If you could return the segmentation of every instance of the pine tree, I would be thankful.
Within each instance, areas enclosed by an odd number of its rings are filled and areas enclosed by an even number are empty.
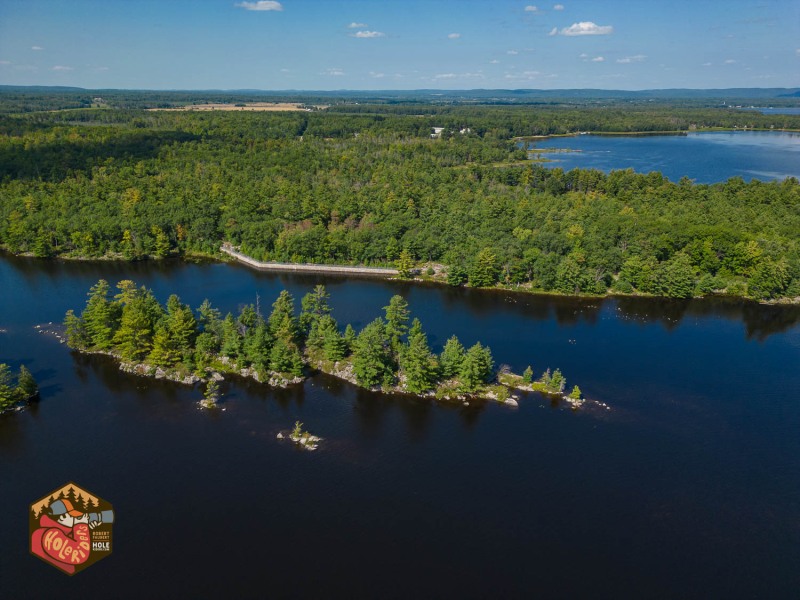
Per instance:
[[[466,352],[463,346],[454,334],[446,343],[439,359],[441,374],[444,379],[449,379],[455,376],[459,373]]]
[[[64,321],[66,341],[68,347],[74,349],[84,349],[89,342],[89,338],[85,329],[85,325],[83,320],[75,315],[73,309],[67,311]]]
[[[118,325],[119,308],[108,300],[109,288],[109,283],[102,279],[90,288],[89,299],[82,315],[85,330],[91,345],[100,349],[106,350],[111,348],[115,331]]]
[[[408,330],[408,322],[410,313],[407,302],[402,296],[396,295],[390,299],[389,305],[384,307],[386,320],[385,332],[390,342],[392,349],[396,351],[399,347],[400,339]]]
[[[414,265],[414,261],[410,252],[404,248],[401,252],[395,264],[400,278],[407,279],[411,278]]]
[[[455,286],[460,286],[465,284],[468,280],[468,272],[463,267],[457,266],[451,266],[448,271],[447,277],[447,281],[448,285]]]
[[[153,296],[152,292],[142,287],[124,305],[119,328],[114,335],[113,342],[123,358],[127,360],[140,360],[149,354],[153,346],[153,337],[156,324],[163,316],[163,310]]]
[[[469,274],[469,282],[472,287],[483,287],[490,286],[497,282],[499,273],[496,256],[491,248],[484,248],[476,256]]]
[[[373,386],[390,381],[392,376],[391,359],[383,321],[379,318],[366,326],[359,334],[355,341],[353,351],[353,366],[358,384],[365,386]]]
[[[170,338],[180,355],[188,353],[192,347],[197,333],[197,323],[192,311],[188,305],[181,303],[179,297],[174,294],[169,297],[167,304],[167,312],[165,321],[169,334]]]
[[[562,393],[565,388],[566,384],[566,379],[558,368],[553,373],[548,386],[551,391],[555,392]]]
[[[330,297],[323,285],[317,285],[312,292],[307,293],[301,300],[301,313],[299,319],[299,323],[301,331],[304,335],[308,335],[314,323],[324,316],[330,314],[331,310],[328,303]]]
[[[270,369],[276,372],[291,374],[295,376],[302,376],[302,369],[303,365],[302,358],[298,349],[295,345],[281,338],[276,338],[274,343],[270,351]]]
[[[569,395],[569,398],[576,400],[580,400],[581,398],[581,392],[580,388],[576,385],[575,385]]]
[[[409,332],[409,341],[407,349],[401,353],[400,367],[405,377],[405,388],[414,393],[420,393],[431,388],[436,380],[437,369],[435,360],[429,348],[426,334],[422,330],[421,325],[418,319],[414,319],[412,326]]]
[[[231,358],[236,359],[240,356],[242,349],[242,339],[240,335],[235,321],[231,313],[228,313],[222,322],[221,329],[222,334],[220,354]]]
[[[533,371],[530,365],[523,371],[522,378],[522,382],[528,385],[532,384],[533,378]]]
[[[478,342],[467,351],[458,374],[460,383],[465,391],[476,391],[481,384],[487,381],[491,374],[494,363],[490,351],[488,347],[484,347]]]
[[[286,290],[282,290],[273,305],[273,310],[269,317],[268,321],[271,334],[276,338],[282,337],[285,342],[297,342],[297,323],[295,318],[294,301],[292,295]]]
[[[198,321],[204,332],[207,332],[212,334],[219,338],[221,335],[221,315],[220,311],[212,306],[206,298],[197,310],[199,317]]]
[[[37,395],[39,392],[38,386],[30,371],[23,365],[21,364],[17,380],[17,390],[20,400],[27,400]]]
[[[0,411],[10,408],[15,404],[17,400],[14,388],[13,389],[10,367],[4,363],[0,363]]]
[[[206,385],[206,388],[204,394],[204,400],[207,406],[211,405],[211,406],[215,405],[219,398],[219,386],[218,382],[214,379],[210,379]]]
[[[348,323],[346,327],[343,335],[343,339],[345,343],[346,349],[346,355],[352,353],[357,335],[352,325]]]
[[[248,335],[244,337],[243,348],[243,352],[245,359],[259,371],[264,371],[269,367],[272,344],[272,338],[265,322],[262,319],[255,327],[248,331]]]

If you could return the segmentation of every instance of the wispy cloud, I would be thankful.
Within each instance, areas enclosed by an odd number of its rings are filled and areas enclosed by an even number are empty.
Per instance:
[[[707,67],[713,66],[711,62],[708,62],[704,63],[700,66]]]
[[[435,75],[431,78],[435,81],[441,80],[464,79],[481,79],[486,78],[484,74],[480,72],[467,72],[465,73],[444,73]]]
[[[70,71],[75,70],[70,66],[56,65],[52,67],[53,72],[54,71]]]
[[[35,45],[31,47],[31,50],[38,51],[44,50],[44,48],[40,46],[36,45]]]
[[[363,30],[350,35],[352,37],[366,39],[385,37],[385,33],[377,31],[373,31]]]
[[[338,68],[330,68],[323,72],[324,75],[332,76],[336,77],[345,75],[345,73],[342,69],[337,67]]]
[[[598,56],[591,59],[591,62],[604,62],[605,60],[606,59],[602,56]]]
[[[355,22],[351,22],[347,27],[351,29],[355,29],[368,27],[369,26],[365,23]]]
[[[499,64],[500,62],[499,60],[495,59],[492,60],[488,62],[491,64]]]
[[[564,6],[561,4],[556,4],[553,6],[553,10],[556,11],[562,11],[564,10]]]
[[[0,60],[0,65],[10,65],[11,63],[11,61],[5,60]]]
[[[733,59],[728,59],[724,61],[724,64],[729,65],[738,63],[737,62],[737,61]]]
[[[643,62],[647,57],[644,55],[639,54],[639,55],[630,56],[622,58],[616,60],[617,63],[622,64],[628,64],[636,62]]]
[[[461,34],[459,33],[451,33],[446,36],[450,39],[459,39],[461,36]]]
[[[95,67],[93,70],[97,72],[103,72],[108,71],[111,69],[109,67],[105,66],[98,66],[100,67]]]
[[[507,53],[509,55],[517,55],[520,53],[516,50],[508,50]]]
[[[373,78],[383,78],[385,77],[385,73],[379,72],[372,72],[372,71],[368,74]]]
[[[534,5],[526,5],[524,9],[525,12],[535,13],[539,11],[538,7]]]
[[[598,25],[590,21],[575,23],[568,27],[562,29],[558,32],[564,36],[602,35],[607,35],[613,33],[613,27],[608,25],[604,26]]]
[[[548,34],[550,36],[556,36],[558,33],[558,28],[554,27]]]
[[[244,1],[233,5],[236,7],[243,8],[249,11],[282,11],[283,7],[280,2],[273,0],[257,0],[259,1],[251,2]]]
[[[796,54],[796,55],[800,56],[800,48],[799,48],[795,50]]]
[[[551,77],[544,74],[537,70],[527,70],[520,73],[506,73],[504,77],[506,80],[513,81],[531,81],[542,78],[546,78]]]

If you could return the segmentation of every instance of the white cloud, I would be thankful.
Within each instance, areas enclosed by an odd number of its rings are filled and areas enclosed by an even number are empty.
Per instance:
[[[558,30],[555,26],[549,33],[548,35],[551,36],[555,36],[558,34]]]
[[[553,6],[553,10],[556,11],[562,11],[564,10],[564,6],[560,4],[557,4]]]
[[[561,29],[559,33],[565,36],[600,35],[607,35],[613,32],[613,26],[601,26],[589,21],[575,23],[568,27]]]
[[[355,29],[368,27],[367,23],[351,22],[347,27],[351,29]]]
[[[492,60],[488,62],[491,64],[499,64],[500,62],[499,60],[495,59]]]
[[[459,39],[461,36],[461,34],[459,33],[451,33],[446,36],[450,39]]]
[[[643,62],[647,58],[646,55],[640,55],[642,54],[638,55],[630,56],[615,60],[618,64],[629,64],[635,62]]]
[[[543,74],[539,71],[533,70],[528,70],[519,74],[511,73],[505,73],[505,79],[513,81],[518,81],[522,80],[527,81],[533,80],[538,78]]]
[[[724,61],[724,64],[728,64],[728,65],[732,64],[736,64],[737,62],[736,60],[732,59],[728,59]]]
[[[233,6],[243,8],[249,11],[282,11],[283,7],[280,2],[273,0],[257,0],[259,1],[251,2],[243,1]]]
[[[340,68],[330,68],[323,72],[324,75],[333,76],[341,76],[345,75],[345,72]]]
[[[70,71],[74,70],[72,66],[67,66],[57,65],[52,67],[52,70],[57,71]]]
[[[604,62],[605,60],[606,59],[602,56],[598,56],[591,59],[591,62]]]
[[[435,75],[431,78],[435,81],[441,80],[462,79],[484,79],[485,77],[484,73],[478,72],[475,73],[469,72],[457,74],[458,73],[444,73]]]
[[[796,55],[800,56],[800,48],[799,48],[797,49],[796,50]]]
[[[529,5],[525,6],[524,11],[527,12],[535,13],[539,11],[538,7],[534,5]]]
[[[10,65],[11,63],[11,61],[5,60],[0,60],[0,65]]]
[[[376,78],[384,78],[385,76],[385,74],[381,72],[372,72],[372,70],[369,74],[371,77]]]
[[[31,50],[38,51],[44,50],[44,48],[36,45],[31,47]]]
[[[290,69],[286,68],[281,68],[280,71],[282,73],[286,73],[290,72]]]
[[[351,37],[367,39],[385,37],[385,33],[377,31],[371,31],[365,30],[363,31],[359,31],[351,35]]]
[[[590,56],[586,53],[581,53],[579,56],[579,58],[586,59]]]
[[[510,50],[506,52],[508,53],[506,54],[511,55],[517,55],[520,53],[516,50]]]
[[[707,67],[713,66],[711,62],[708,62],[704,63],[700,66]]]
[[[109,67],[105,66],[102,66],[94,68],[94,71],[99,72],[103,72],[108,71],[111,69]]]

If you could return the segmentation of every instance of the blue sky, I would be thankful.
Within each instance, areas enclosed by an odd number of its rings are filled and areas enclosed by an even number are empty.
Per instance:
[[[800,87],[800,0],[601,0],[564,0],[559,2],[492,0],[95,0],[1,0],[0,5],[0,83],[20,85],[71,85],[92,88],[322,90],[345,89],[599,88],[618,89],[749,87]]]

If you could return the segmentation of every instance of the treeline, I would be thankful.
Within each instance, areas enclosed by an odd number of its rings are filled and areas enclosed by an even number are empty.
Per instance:
[[[289,379],[302,376],[307,362],[331,372],[335,364],[363,387],[379,387],[417,393],[432,391],[447,381],[447,388],[462,393],[477,393],[494,375],[491,350],[478,343],[467,349],[453,335],[439,355],[432,353],[419,319],[411,319],[407,302],[400,296],[392,297],[382,318],[377,318],[357,333],[349,323],[343,330],[331,314],[328,294],[322,285],[302,297],[301,312],[297,314],[293,297],[284,289],[273,304],[269,315],[263,316],[258,305],[245,305],[236,316],[230,313],[224,316],[206,300],[194,311],[173,294],[162,307],[150,291],[129,280],[118,282],[115,296],[106,280],[101,280],[90,289],[87,304],[79,316],[70,309],[65,318],[67,346],[76,350],[111,353],[123,360],[204,376],[207,370],[232,371],[254,369],[260,381],[266,381],[276,374]]]
[[[4,363],[0,363],[0,413],[10,410],[21,403],[26,402],[35,397],[38,393],[38,386],[34,378],[28,369],[22,364],[16,377],[13,376],[10,367]]]
[[[451,113],[429,117],[385,114],[303,113],[176,113],[104,110],[63,112],[0,118],[0,244],[12,252],[39,256],[116,257],[134,260],[198,253],[216,254],[222,241],[229,241],[258,260],[373,265],[395,264],[403,253],[416,264],[446,264],[449,282],[455,285],[506,285],[563,293],[635,292],[678,297],[717,293],[763,298],[800,297],[800,185],[796,179],[767,183],[736,178],[712,186],[670,181],[659,174],[549,169],[526,161],[526,151],[507,137],[509,108],[458,107]],[[452,122],[441,138],[431,139],[430,124]],[[527,110],[514,117],[535,119],[536,111]]]

